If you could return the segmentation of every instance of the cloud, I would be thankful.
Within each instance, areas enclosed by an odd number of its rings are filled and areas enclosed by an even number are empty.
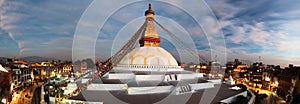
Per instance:
[[[234,29],[232,34],[234,35],[229,36],[230,41],[237,44],[242,42],[245,38],[244,35],[239,35],[241,34],[245,34],[245,29],[242,27],[235,27],[235,29]]]
[[[243,53],[254,56],[262,55],[267,59],[267,63],[273,62],[282,64],[291,62],[292,58],[300,54],[292,52],[290,51],[297,51],[300,49],[295,45],[300,43],[297,40],[299,36],[296,36],[296,33],[299,33],[299,22],[300,9],[299,11],[300,3],[293,3],[298,1],[294,0],[289,0],[285,1],[275,0],[262,0],[253,2],[245,0],[207,0],[207,2],[214,12],[218,18],[223,28],[226,40],[227,47],[229,53]],[[270,56],[270,54],[277,55],[282,58]],[[236,57],[242,57],[245,55],[241,55]],[[253,51],[258,50],[260,51]],[[282,62],[278,61],[281,60]]]
[[[16,56],[16,53],[17,55],[19,50],[18,45],[14,39],[13,40],[10,33],[9,33],[0,26],[0,56],[12,57]]]
[[[205,0],[218,19],[224,33],[228,53],[228,58],[247,58],[256,60],[250,57],[255,57],[261,55],[271,63],[274,60],[281,60],[287,63],[300,59],[294,57],[300,55],[298,44],[300,29],[300,16],[300,4],[295,0],[288,0],[284,1],[278,0],[262,0],[253,2],[248,0]],[[0,0],[0,55],[7,55],[11,56],[20,54],[21,55],[43,55],[52,57],[59,53],[66,54],[71,53],[73,35],[78,21],[84,11],[92,0],[87,0],[83,1],[79,0],[67,1],[69,0],[53,1],[28,1],[6,0]],[[210,48],[207,41],[216,38],[222,38],[215,35],[209,35],[210,37],[206,37],[203,30],[209,31],[208,34],[216,34],[220,32],[218,25],[214,25],[213,16],[209,16],[210,12],[205,11],[205,6],[198,5],[200,9],[195,9],[195,7],[189,6],[191,2],[169,0],[168,2],[153,2],[153,8],[157,15],[165,17],[174,20],[188,32],[194,40],[196,46],[199,51],[205,51]],[[147,9],[147,5],[141,5],[145,3],[138,2],[119,9],[107,20],[100,33],[98,38],[101,42],[97,42],[96,48],[102,48],[107,46],[100,46],[110,42],[129,21],[138,17],[143,17],[143,12]],[[202,26],[212,27],[210,28],[202,28],[192,19],[190,14],[196,14],[194,18],[201,17]],[[79,25],[92,28],[98,23],[86,22],[82,22]],[[95,40],[88,35],[84,35],[81,39],[86,41]],[[106,10],[102,9],[93,12],[105,14]],[[107,3],[108,5],[100,8],[108,8],[115,3]],[[273,54],[282,58],[275,58],[266,54]],[[187,7],[181,9],[178,4]],[[99,17],[89,17],[92,18],[104,18],[104,16]],[[190,10],[189,14],[184,10]],[[93,48],[91,45],[86,48]],[[102,56],[106,54],[100,52]],[[221,41],[215,43],[221,43]],[[6,50],[5,52],[1,50]]]
[[[2,5],[4,1],[5,0],[0,0],[0,5]]]
[[[72,46],[72,40],[74,39],[67,37],[69,38],[65,37],[61,37],[63,38],[58,38],[44,43],[44,45],[51,47],[60,47],[71,48]]]
[[[74,30],[76,26],[77,22],[80,17],[82,12],[84,11],[87,6],[91,1],[82,1],[76,0],[71,2],[63,0],[59,3],[54,1],[26,1],[28,2],[23,1],[7,0],[1,0],[0,4],[1,6],[0,17],[0,28],[7,32],[11,39],[18,43],[18,47],[20,48],[20,55],[35,55],[36,52],[32,52],[35,50],[40,50],[37,52],[42,52],[41,50],[47,49],[44,47],[51,48],[61,47],[67,48],[71,48],[71,44],[72,40],[66,40],[63,42],[68,42],[67,45],[61,41],[58,40],[62,38],[67,38],[71,39],[73,36]],[[59,52],[64,51],[63,48],[57,50],[50,50]]]
[[[227,4],[225,0],[206,0],[206,1],[209,5],[212,10],[213,10],[216,15],[218,19],[222,21],[230,18],[234,18],[235,14],[239,12],[237,11],[241,8],[237,8],[236,6],[232,6],[232,5],[228,3]],[[225,24],[222,26],[226,26]]]
[[[19,55],[24,56],[32,55],[32,51],[33,52],[38,49],[26,48],[22,48],[19,53]]]
[[[296,38],[295,38],[284,41],[278,42],[280,43],[276,45],[276,48],[279,50],[285,50],[294,51],[298,50],[299,52],[300,48],[299,46],[300,42],[300,40],[299,42],[300,38],[298,37]]]
[[[245,27],[249,29],[248,38],[255,43],[261,44],[265,46],[268,45],[266,46],[271,46],[268,44],[269,42],[268,38],[272,35],[270,34],[264,30],[265,28],[264,23],[262,22],[258,22],[260,23],[257,23],[253,26]]]

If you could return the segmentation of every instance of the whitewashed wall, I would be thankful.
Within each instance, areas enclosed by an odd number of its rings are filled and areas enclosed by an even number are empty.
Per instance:
[[[189,85],[192,91],[193,90],[200,90],[209,88],[213,88],[214,86],[214,84],[212,83],[207,82],[209,83],[203,83],[189,84]]]
[[[111,73],[109,74],[107,79],[134,79],[135,78],[135,74],[131,73],[119,73],[113,74]]]
[[[128,90],[128,94],[131,95],[144,94],[148,94],[163,93],[170,93],[171,91],[174,87],[175,86],[158,86],[154,87],[129,87]]]
[[[98,91],[126,91],[128,87],[127,84],[92,84],[88,86],[87,89],[87,90]]]

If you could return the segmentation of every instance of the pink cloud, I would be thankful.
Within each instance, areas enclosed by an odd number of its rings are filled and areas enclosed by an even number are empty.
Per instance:
[[[242,27],[232,27],[234,28],[233,31],[233,35],[228,37],[230,38],[229,39],[234,43],[239,43],[243,41],[244,39],[245,41],[245,29]]]
[[[276,48],[279,50],[286,50],[293,51],[297,50],[300,51],[300,45],[299,47],[300,41],[299,42],[300,38],[292,38],[294,39],[290,39],[285,41],[278,42],[280,43],[276,45]]]

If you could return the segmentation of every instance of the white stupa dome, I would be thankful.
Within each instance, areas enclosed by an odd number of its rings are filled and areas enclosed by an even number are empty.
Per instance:
[[[178,64],[174,57],[168,52],[164,49],[159,47],[153,47],[145,46],[147,47],[142,47],[136,48],[129,53],[123,57],[119,63],[119,65],[137,65],[154,66],[178,66]]]
[[[139,40],[140,46],[139,48],[135,48],[121,59],[117,66],[122,67],[121,69],[126,67],[133,68],[169,68],[178,68],[179,67],[177,62],[173,56],[168,52],[162,48],[159,47],[160,39],[156,30],[154,23],[154,12],[151,8],[150,4],[148,9],[145,13],[146,21],[143,25],[144,27],[142,31],[141,32],[142,35]]]

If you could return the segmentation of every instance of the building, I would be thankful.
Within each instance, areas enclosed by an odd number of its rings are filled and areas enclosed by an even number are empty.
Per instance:
[[[82,73],[86,73],[88,71],[87,62],[81,62],[80,71]]]
[[[250,78],[251,86],[252,84],[254,88],[255,87],[262,88],[263,80],[263,75],[264,67],[263,63],[259,62],[261,63],[253,63],[253,65],[251,69],[252,69],[250,73]]]
[[[41,66],[37,64],[35,65],[30,66],[30,68],[32,71],[33,79],[31,80],[36,81],[42,81],[46,80],[47,75],[47,71],[45,69],[48,67],[46,66]]]
[[[28,68],[29,63],[26,62],[22,60],[15,59],[14,58],[13,65],[19,68]]]
[[[292,66],[294,65],[289,65],[289,67],[281,70],[281,73],[277,76],[278,78],[278,87],[276,92],[278,96],[279,96],[287,101],[287,96],[292,95],[293,91],[294,93],[294,88],[296,88],[298,87],[295,87],[297,79],[298,80],[300,79],[298,79],[299,77],[300,67]]]
[[[3,101],[7,102],[11,101],[11,72],[5,68],[0,64],[0,100]]]
[[[32,63],[31,62],[30,67],[40,67],[43,66],[39,63]]]
[[[55,66],[50,62],[41,62],[41,64],[39,65],[44,66]]]
[[[64,64],[63,67],[63,73],[71,73],[73,69],[72,64]]]
[[[27,87],[31,85],[32,81],[32,75],[31,71],[32,73],[31,69],[27,68],[15,68],[17,69],[12,69],[13,75],[12,73],[12,78],[13,86],[14,88]]]
[[[79,62],[75,62],[72,67],[73,67],[73,72],[77,74],[75,75],[78,75],[86,73],[88,71],[88,67],[87,62],[81,61],[77,61]]]
[[[225,68],[223,71],[221,64],[220,63],[216,61],[212,61],[211,63],[210,61],[210,69],[209,78],[215,79],[215,78],[219,79],[223,78],[223,73],[225,73]]]

